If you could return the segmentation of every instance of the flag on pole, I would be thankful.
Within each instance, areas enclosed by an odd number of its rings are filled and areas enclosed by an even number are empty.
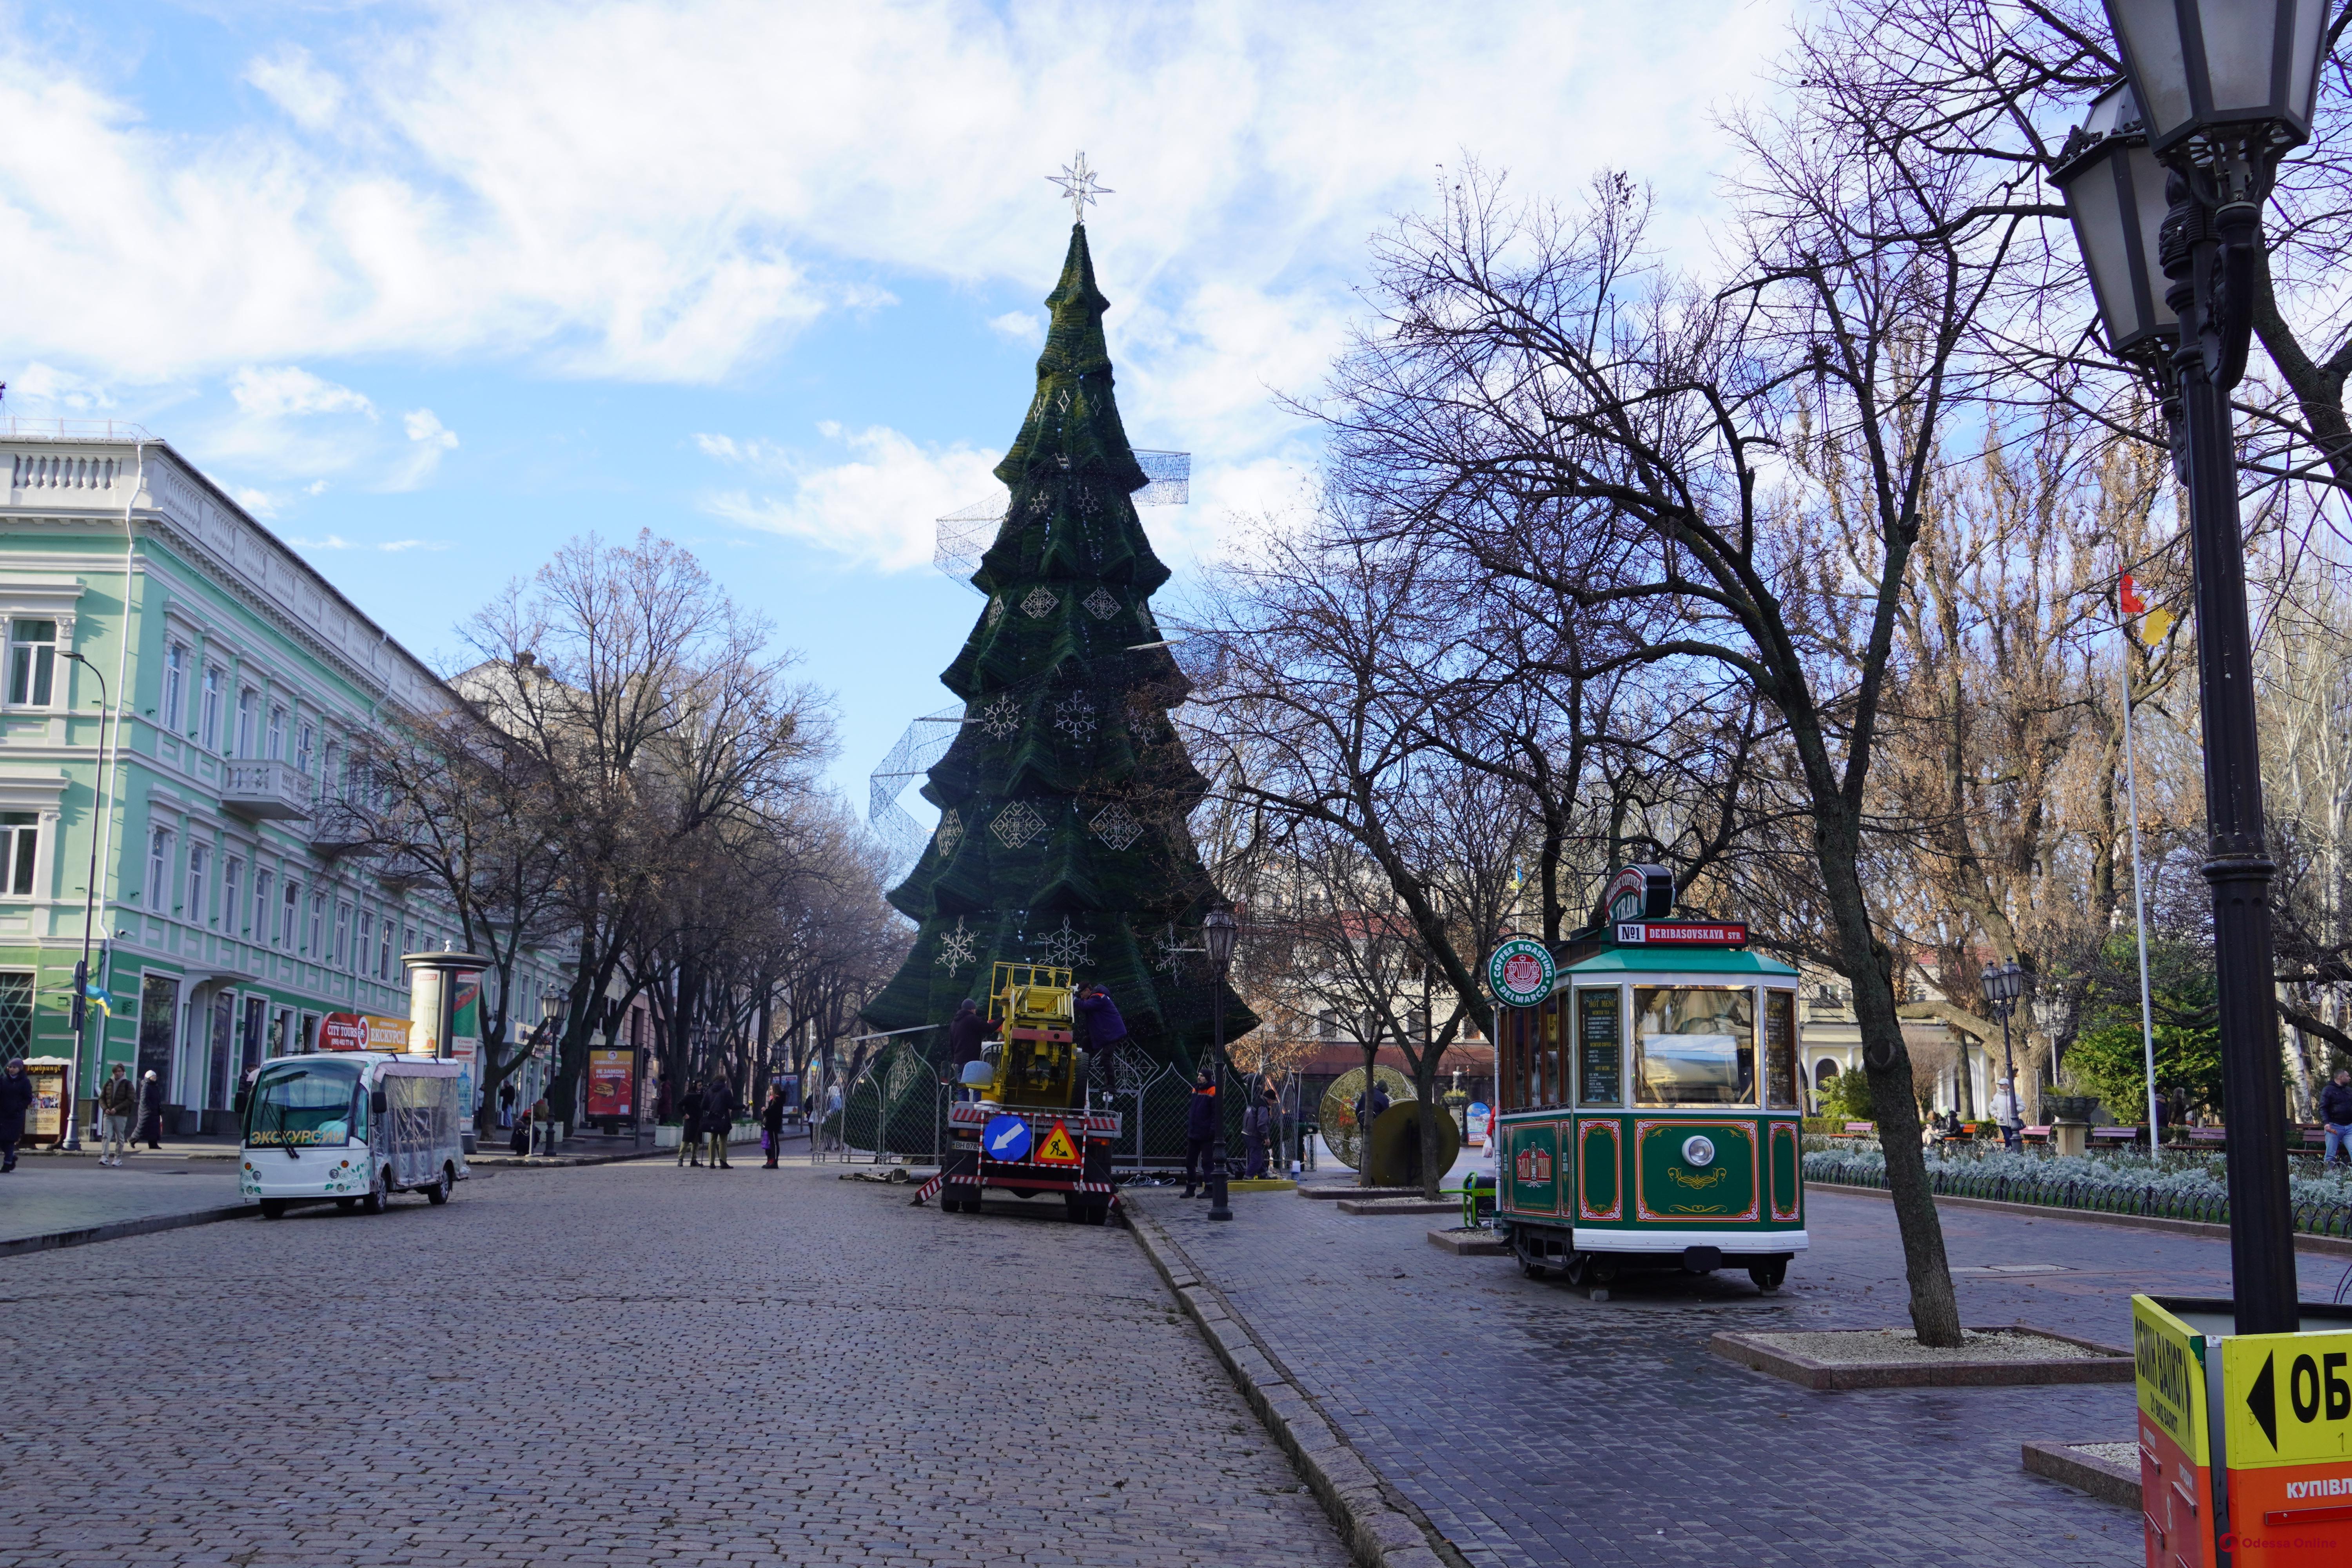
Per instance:
[[[2121,576],[2117,598],[2119,609],[2125,617],[2141,616],[2137,634],[2145,646],[2152,648],[2161,643],[2177,619],[2173,613],[2160,606],[2151,610],[2139,592],[2132,574],[2125,574]]]

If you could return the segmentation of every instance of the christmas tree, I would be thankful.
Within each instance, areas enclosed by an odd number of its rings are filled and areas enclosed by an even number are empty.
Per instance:
[[[942,1026],[921,1038],[937,1043],[961,997],[985,998],[995,961],[1051,963],[1073,968],[1079,984],[1104,984],[1146,1057],[1191,1068],[1208,1054],[1213,977],[1197,953],[1201,917],[1219,900],[1192,843],[1187,820],[1205,789],[1168,716],[1190,690],[1154,620],[1149,600],[1170,575],[1145,536],[1130,496],[1147,483],[1120,422],[1086,227],[1074,224],[1031,402],[1015,442],[994,472],[1011,492],[1008,511],[972,582],[989,599],[943,683],[965,702],[965,723],[920,792],[940,810],[939,826],[908,879],[888,898],[920,928],[910,956],[863,1016],[879,1031]],[[1255,1018],[1226,991],[1227,1039],[1251,1029]]]

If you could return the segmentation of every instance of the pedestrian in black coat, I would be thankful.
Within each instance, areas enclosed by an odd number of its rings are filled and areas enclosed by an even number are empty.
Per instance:
[[[726,1158],[729,1138],[740,1105],[728,1079],[722,1072],[705,1088],[702,1099],[702,1118],[705,1133],[709,1142],[709,1156],[711,1168],[731,1168]]]
[[[702,1130],[702,1104],[698,1084],[689,1083],[677,1099],[677,1110],[680,1121],[679,1163],[689,1163],[699,1169]]]
[[[13,1171],[17,1163],[17,1146],[24,1135],[26,1115],[33,1103],[34,1094],[31,1081],[21,1058],[10,1058],[0,1079],[0,1173]]]
[[[761,1117],[766,1151],[765,1168],[777,1169],[787,1102],[782,1085],[772,1085]]]
[[[139,1089],[137,1105],[138,1127],[133,1141],[144,1141],[152,1150],[160,1150],[161,1114],[163,1101],[163,1089],[156,1070],[149,1069],[143,1074]]]

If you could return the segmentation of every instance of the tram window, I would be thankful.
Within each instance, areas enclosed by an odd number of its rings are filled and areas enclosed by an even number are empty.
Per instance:
[[[1537,1014],[1541,1037],[1537,1052],[1538,1082],[1537,1089],[1538,1102],[1548,1106],[1565,1102],[1562,1055],[1561,1024],[1564,998],[1555,995],[1543,1003]]]
[[[1622,1046],[1620,994],[1614,987],[1605,990],[1588,990],[1578,993],[1579,1026],[1576,1038],[1579,1070],[1578,1101],[1587,1106],[1614,1106],[1622,1103]]]
[[[1788,991],[1768,990],[1765,994],[1765,1080],[1767,1110],[1799,1110],[1793,994]]]
[[[1742,1105],[1755,1103],[1754,993],[1741,988],[1637,988],[1633,1070],[1637,1105]]]
[[[1526,1080],[1528,1022],[1531,1015],[1527,1009],[1505,1008],[1498,1011],[1497,1025],[1500,1090],[1505,1110],[1522,1109],[1529,1103]]]

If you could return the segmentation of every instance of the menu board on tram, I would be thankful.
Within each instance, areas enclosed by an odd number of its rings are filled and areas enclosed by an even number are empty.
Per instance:
[[[1620,993],[1614,989],[1579,992],[1578,1058],[1579,1063],[1579,1099],[1583,1104],[1613,1105],[1622,1102]]]

